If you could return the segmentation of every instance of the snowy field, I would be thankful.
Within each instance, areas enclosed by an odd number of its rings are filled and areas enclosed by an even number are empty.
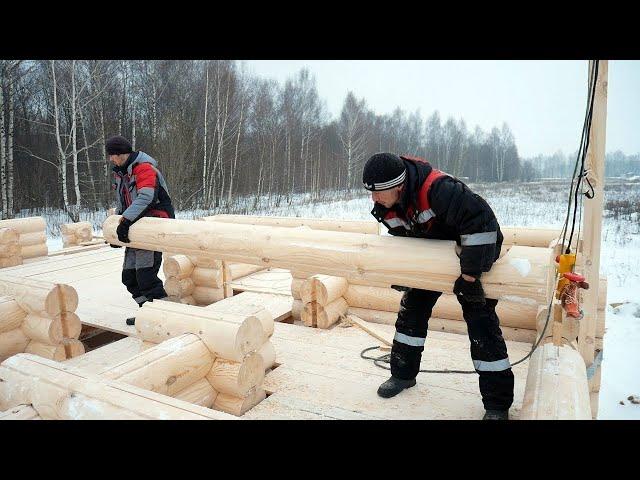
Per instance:
[[[631,403],[627,397],[640,395],[640,183],[631,181],[608,180],[605,189],[605,209],[602,234],[601,271],[608,279],[607,315],[598,419],[640,419],[640,405]],[[517,226],[561,228],[566,214],[568,195],[567,186],[556,182],[517,184],[470,184],[473,190],[484,197],[493,208],[502,226]],[[364,195],[332,202],[311,203],[308,196],[297,195],[290,204],[250,209],[246,213],[264,215],[366,220],[374,218],[369,213],[372,207],[369,197]],[[51,250],[62,248],[59,236],[59,225],[70,221],[59,212],[31,213],[47,217],[50,238],[49,245]],[[100,235],[100,225],[106,213],[85,213],[80,218],[93,222]],[[189,211],[177,213],[178,218],[193,218],[222,212]],[[29,216],[27,211],[21,216]]]

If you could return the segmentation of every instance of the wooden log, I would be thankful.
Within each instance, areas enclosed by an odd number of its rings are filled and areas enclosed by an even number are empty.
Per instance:
[[[0,245],[15,244],[19,242],[19,235],[18,231],[14,228],[0,228]]]
[[[164,287],[168,295],[180,297],[184,297],[192,295],[195,289],[195,285],[193,281],[189,278],[179,279],[175,277],[169,277],[165,282]]]
[[[592,419],[585,364],[579,353],[568,346],[558,347],[548,343],[539,347],[532,355],[529,360],[529,366],[522,408],[520,414],[520,419],[543,420],[565,420],[570,419],[581,420]]]
[[[258,351],[258,352],[262,358],[265,371],[270,369],[274,367],[276,362],[276,352],[274,346],[270,340],[263,344]]]
[[[28,353],[56,361],[61,362],[66,359],[66,354],[64,346],[63,344],[51,345],[33,340],[30,340],[23,352]]]
[[[292,277],[291,289],[291,293],[293,298],[297,300],[301,300],[301,288],[302,284],[307,280],[304,279]]]
[[[73,287],[63,284],[57,284],[42,280],[18,277],[11,275],[5,275],[0,273],[0,295],[11,296],[16,300],[23,310],[35,314],[52,317],[63,312],[74,312],[78,305],[78,296],[76,291]]]
[[[0,245],[0,258],[5,259],[14,257],[21,256],[21,246],[17,243],[8,244]]]
[[[12,297],[2,296],[0,299],[0,334],[20,327],[25,319],[27,314]]]
[[[186,255],[175,255],[164,259],[163,264],[163,271],[166,277],[174,277],[181,280],[181,279],[190,278],[195,266]]]
[[[0,268],[12,267],[15,266],[22,265],[23,263],[23,258],[20,256],[13,256],[15,257],[7,258],[0,258]]]
[[[55,318],[59,317],[61,321],[63,334],[65,338],[66,337],[72,339],[78,339],[80,335],[82,328],[82,323],[78,315],[72,312],[63,312],[55,317]]]
[[[230,263],[229,268],[231,276],[231,279],[235,279],[243,277],[259,271],[265,270],[265,267],[250,264],[238,263]]]
[[[43,419],[225,419],[233,419],[234,417],[121,382],[86,373],[79,369],[27,354],[18,354],[5,361],[0,368],[0,409],[5,410],[21,404],[32,404],[34,408]]]
[[[288,228],[307,227],[314,230],[325,230],[358,233],[379,234],[379,224],[375,220],[371,221],[365,221],[334,219],[327,219],[307,218],[237,215],[222,214],[220,215],[202,217],[201,220],[215,222],[284,227]]]
[[[222,269],[222,260],[210,257],[205,257],[198,255],[188,255],[193,264],[197,267],[220,270]]]
[[[168,297],[168,301],[173,301],[179,303],[190,305],[197,305],[197,303],[193,296],[180,297],[170,296],[172,297]]]
[[[218,392],[215,391],[206,378],[202,378],[179,392],[175,396],[175,398],[194,404],[208,408],[212,408]]]
[[[212,288],[218,289],[222,288],[224,283],[222,270],[202,267],[195,267],[192,272],[191,278],[196,286]]]
[[[345,278],[319,274],[311,277],[302,283],[300,290],[301,300],[305,303],[316,302],[320,305],[325,306],[343,296],[348,287],[348,283]]]
[[[222,411],[237,416],[241,416],[252,408],[266,398],[266,391],[262,388],[255,388],[245,397],[238,397],[222,393],[218,394],[214,402],[213,407],[217,410]]]
[[[25,246],[21,246],[21,255],[24,259],[40,257],[48,255],[48,248],[45,242],[42,244],[31,245]]]
[[[25,218],[12,219],[4,220],[0,220],[0,228],[11,228],[16,230],[20,234],[31,233],[33,232],[46,231],[46,224],[43,217],[27,217]]]
[[[173,396],[204,377],[211,369],[214,357],[201,339],[196,334],[183,334],[165,341],[134,356],[114,366],[101,374],[108,378],[117,380],[155,392]]]
[[[79,242],[78,238],[74,235],[68,235],[62,234],[63,248],[67,248],[71,247],[78,246],[80,242]]]
[[[93,225],[89,222],[77,222],[75,223],[63,224],[60,226],[60,230],[63,235],[72,235],[76,237],[79,241],[90,241],[93,237]]]
[[[80,340],[71,338],[63,338],[62,344],[65,350],[66,357],[67,359],[74,358],[81,355],[84,355],[86,351],[84,345]]]
[[[30,405],[19,405],[4,412],[0,412],[0,420],[39,420],[41,419],[36,410]]]
[[[23,247],[29,246],[40,245],[44,245],[47,241],[47,237],[44,231],[34,232],[22,234],[19,237],[19,245]]]
[[[338,321],[343,316],[347,313],[348,305],[344,299],[341,297],[325,306],[320,305],[315,302],[305,304],[302,314],[302,320],[307,324],[310,322],[314,323],[311,319],[315,316],[315,327],[324,329],[328,328]]]
[[[560,230],[557,229],[513,227],[501,227],[501,231],[503,235],[503,245],[517,245],[533,247],[547,247],[553,240],[558,238],[560,234]]]
[[[59,317],[53,318],[42,317],[34,314],[28,314],[21,327],[26,336],[33,340],[50,345],[56,345],[62,342],[63,338],[62,324]]]
[[[295,270],[301,270],[348,278],[356,278],[452,293],[453,284],[460,273],[459,259],[455,252],[455,242],[449,241],[336,232],[194,221],[173,219],[169,221],[146,217],[133,224],[130,231],[131,247],[162,251],[169,249],[191,255],[199,254],[232,262],[239,262]],[[521,297],[543,303],[547,297],[548,284],[554,276],[550,262],[551,249],[531,247],[513,246],[505,256],[495,262],[490,272],[483,275],[483,286],[488,298]],[[106,219],[103,226],[105,238],[111,243],[120,244],[115,233],[119,217],[113,216]]]
[[[260,321],[254,316],[249,315],[243,318],[229,314],[222,314],[198,307],[157,300],[153,302],[148,302],[138,310],[136,317],[136,328],[141,339],[157,343],[185,333],[193,333],[198,335],[214,355],[230,360],[241,361],[248,352],[256,351],[263,342],[264,334]],[[233,318],[237,323],[228,320]]]
[[[225,298],[224,289],[220,288],[216,289],[207,287],[196,286],[191,294],[191,295],[196,301],[200,305],[209,305]]]
[[[295,320],[301,320],[302,318],[302,313],[304,310],[304,305],[301,300],[294,300],[292,304],[291,317]]]
[[[210,384],[217,392],[232,395],[238,397],[246,397],[250,391],[263,384],[265,372],[263,358],[257,353],[251,353],[244,358],[239,362],[230,361],[222,358],[217,358],[213,361],[213,365],[210,370],[206,375],[206,378]]]
[[[349,307],[348,312],[368,322],[390,325],[395,325],[397,318],[397,313],[380,311]],[[467,335],[467,326],[465,322],[456,320],[446,319],[431,317],[428,322],[428,330]],[[500,326],[504,338],[507,340],[530,343],[534,342],[537,334],[536,330],[522,329],[503,326]]]
[[[12,330],[0,333],[0,362],[18,353],[24,352],[30,340],[19,327]]]

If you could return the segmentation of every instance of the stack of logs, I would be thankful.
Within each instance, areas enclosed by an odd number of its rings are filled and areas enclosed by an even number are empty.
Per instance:
[[[344,297],[349,285],[348,281],[344,278],[320,274],[315,274],[303,280],[294,278],[292,282],[292,295],[296,285],[296,293],[299,297],[299,301],[301,305],[300,318],[306,326],[326,329],[334,324],[347,313],[348,305]]]
[[[265,373],[275,362],[275,351],[269,339],[273,331],[273,318],[264,308],[252,315],[216,312],[213,306],[206,308],[157,300],[142,307],[136,316],[136,327],[139,337],[144,341],[160,344],[139,355],[140,359],[113,368],[109,374],[110,378],[117,379],[203,406],[240,416],[267,397],[262,385]],[[154,374],[143,376],[135,372],[143,367]],[[158,367],[151,370],[145,367],[152,361],[158,363]],[[139,381],[133,381],[138,375]]]
[[[46,231],[46,223],[42,217],[29,217],[27,218],[13,219],[0,221],[0,268],[10,266],[20,265],[25,259],[41,257],[46,257],[48,254]],[[18,248],[15,247],[16,240],[15,237],[16,233],[18,237],[17,240]],[[6,238],[6,243],[2,241],[2,237]]]
[[[166,256],[163,263],[163,271],[165,275],[165,289],[171,300],[184,304],[206,306],[233,295],[229,283],[233,280],[264,269],[266,267],[237,263],[230,263],[204,257],[197,257],[178,254]]]
[[[75,313],[78,303],[77,292],[70,286],[32,279],[1,276],[0,284],[0,361],[17,353],[24,352],[59,361],[81,355],[85,352],[84,346],[78,339],[81,332],[81,321]]]
[[[91,223],[87,222],[78,222],[76,223],[64,224],[60,226],[63,242],[63,248],[75,246],[79,246],[84,242],[91,242],[93,238],[93,228]]]
[[[21,248],[19,242],[19,233],[13,228],[8,228],[0,228],[0,268],[2,268],[21,265],[23,261],[21,254]]]

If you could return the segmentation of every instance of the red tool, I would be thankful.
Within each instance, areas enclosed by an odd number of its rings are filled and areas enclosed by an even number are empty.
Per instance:
[[[564,272],[563,277],[569,281],[563,288],[560,295],[562,306],[570,317],[577,318],[582,318],[582,313],[579,307],[578,288],[586,289],[585,290],[589,288],[589,284],[585,281],[585,277],[579,274],[571,272]]]

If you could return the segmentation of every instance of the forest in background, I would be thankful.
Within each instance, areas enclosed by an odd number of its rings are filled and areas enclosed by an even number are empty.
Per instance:
[[[541,178],[571,176],[575,156],[562,154],[521,159],[513,135],[506,122],[486,132],[477,126],[471,130],[463,119],[441,118],[437,111],[423,118],[419,111],[406,112],[398,108],[390,114],[377,115],[364,99],[348,92],[338,118],[331,118],[310,71],[304,68],[283,83],[249,74],[242,62],[230,60],[207,61],[163,60],[0,60],[0,177],[2,218],[10,218],[23,209],[61,208],[76,222],[82,209],[102,210],[113,204],[112,174],[104,152],[104,141],[109,135],[120,134],[158,161],[177,209],[232,209],[238,199],[254,198],[271,204],[290,203],[294,195],[305,192],[314,200],[360,187],[362,164],[374,152],[387,151],[425,157],[439,168],[471,182],[531,181]],[[640,155],[607,154],[607,175],[640,174]]]

